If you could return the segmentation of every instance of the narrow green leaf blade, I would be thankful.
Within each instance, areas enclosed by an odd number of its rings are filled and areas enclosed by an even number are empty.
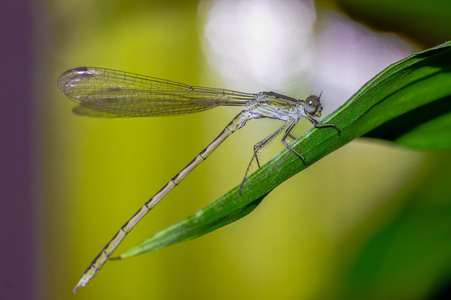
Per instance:
[[[383,139],[399,144],[406,147],[422,150],[438,150],[451,148],[451,97],[448,96],[413,110],[378,127],[363,136],[365,137]]]
[[[243,207],[236,207],[235,212],[232,207],[228,210],[223,210],[217,214],[212,213],[208,211],[216,208],[210,205],[191,216],[158,232],[153,236],[142,243],[119,256],[118,258],[121,259],[137,255],[142,253],[156,250],[170,245],[174,243],[174,241],[179,242],[190,240],[226,225],[247,215],[257,207],[263,199],[263,197]]]

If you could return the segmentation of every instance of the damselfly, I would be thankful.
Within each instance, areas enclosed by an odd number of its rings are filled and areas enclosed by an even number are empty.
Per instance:
[[[127,221],[93,261],[83,274],[73,291],[74,293],[80,286],[84,286],[96,275],[125,237],[151,209],[229,137],[233,133],[244,126],[248,121],[253,119],[268,118],[280,120],[284,123],[275,131],[254,146],[254,153],[246,170],[245,175],[240,187],[240,192],[253,160],[260,168],[260,163],[257,155],[259,151],[279,134],[285,131],[281,140],[284,146],[301,158],[305,163],[310,164],[303,155],[289,145],[288,138],[292,137],[291,132],[301,118],[306,118],[316,127],[333,127],[340,134],[340,130],[335,124],[319,124],[315,117],[320,117],[323,108],[319,96],[311,95],[304,100],[297,99],[273,92],[247,93],[224,89],[192,86],[172,81],[109,69],[90,67],[81,67],[66,71],[58,78],[58,87],[70,98],[81,105],[73,110],[78,114],[99,117],[145,117],[181,115],[203,111],[219,106],[246,106],[203,151],[173,178],[157,193],[141,207],[135,215]]]

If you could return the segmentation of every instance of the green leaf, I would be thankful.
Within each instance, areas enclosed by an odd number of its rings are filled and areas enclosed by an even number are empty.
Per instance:
[[[291,145],[309,161],[313,163],[356,138],[363,136],[388,140],[399,144],[422,149],[451,148],[451,139],[448,135],[451,122],[451,72],[451,42],[408,57],[388,67],[368,82],[341,107],[323,120],[323,123],[335,123],[341,130],[340,136],[335,128],[312,128]],[[120,259],[155,250],[180,242],[193,239],[237,220],[251,212],[263,199],[271,191],[286,180],[306,168],[303,162],[289,150],[286,149],[248,178],[240,196],[238,186],[194,215],[168,227],[118,257]]]
[[[366,137],[383,139],[397,143],[404,146],[421,150],[434,150],[449,149],[451,146],[451,97],[447,96],[408,112],[378,127],[363,136]]]

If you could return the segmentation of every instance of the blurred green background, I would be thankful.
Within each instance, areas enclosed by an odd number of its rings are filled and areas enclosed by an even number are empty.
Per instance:
[[[194,85],[215,86],[250,92],[273,90],[300,98],[322,91],[327,115],[343,103],[364,83],[388,65],[412,53],[441,43],[450,38],[451,24],[449,1],[270,1],[172,1],[34,0],[34,86],[33,113],[39,124],[35,129],[34,150],[42,153],[33,174],[42,185],[33,200],[35,206],[33,295],[38,299],[332,299],[430,299],[444,294],[451,279],[451,247],[450,152],[422,153],[371,140],[356,140],[286,182],[268,196],[254,212],[242,220],[198,239],[124,261],[109,262],[93,281],[74,296],[71,292],[85,268],[119,228],[145,202],[209,143],[240,110],[225,108],[182,117],[120,119],[98,119],[75,116],[70,111],[74,105],[57,89],[56,80],[67,69],[83,66],[104,67],[169,79]],[[253,121],[230,139],[149,214],[127,238],[117,252],[124,251],[161,229],[194,213],[240,183],[255,144],[277,127],[277,122]],[[284,147],[277,142],[266,149],[261,158],[266,162]],[[299,135],[311,125],[302,124]]]

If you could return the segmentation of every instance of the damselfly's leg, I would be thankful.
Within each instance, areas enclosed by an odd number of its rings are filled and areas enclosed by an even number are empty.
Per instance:
[[[293,142],[296,138],[296,137],[290,133],[289,133],[287,137],[289,137]]]
[[[317,120],[309,116],[306,116],[306,117],[314,126],[314,127],[318,128],[333,127],[337,130],[339,135],[341,134],[341,129],[336,126],[336,125],[331,123],[319,124]]]
[[[294,122],[290,124],[290,125],[287,129],[281,141],[284,146],[300,157],[302,160],[306,165],[310,165],[310,162],[306,160],[304,156],[299,153],[287,143],[286,138],[287,140],[287,137],[291,136],[291,132],[296,124],[298,123],[296,122]]]
[[[258,152],[272,140],[285,129],[285,128],[289,123],[289,121],[288,121],[285,123],[270,135],[265,138],[256,144],[254,146],[254,152],[249,164],[246,170],[244,177],[240,186],[239,192],[241,195],[243,185],[247,177],[250,168],[255,158],[258,168],[260,168],[260,164],[258,158]]]
[[[289,145],[286,141],[287,137],[292,137],[291,132],[296,124],[297,124],[297,122],[293,122],[287,129],[281,141],[284,145],[294,153],[300,157],[306,165],[310,165],[310,162],[302,155]],[[339,135],[342,131],[334,124],[330,123],[322,124],[318,124],[318,121],[310,117],[306,118],[311,121],[314,125],[314,127],[319,128],[329,127],[333,127],[337,130]]]
[[[334,128],[338,131],[338,135],[342,134],[341,133],[341,129],[337,126],[334,124],[330,123],[326,123],[324,124],[315,124],[315,126],[313,127],[319,128],[332,127]]]
[[[270,135],[261,141],[257,143],[254,147],[254,153],[248,166],[245,173],[244,177],[240,186],[239,193],[241,194],[243,186],[248,174],[250,168],[255,158],[258,168],[260,168],[260,164],[258,158],[258,152],[279,134],[288,126],[283,137],[281,141],[283,145],[294,153],[301,158],[301,159],[306,165],[310,165],[309,161],[305,159],[305,157],[289,145],[287,141],[288,137],[295,139],[291,132],[295,126],[296,126],[297,122],[293,121],[288,127],[289,121],[285,123],[274,132]],[[330,127],[334,127],[340,135],[341,131],[335,124],[329,123],[323,124],[319,124],[317,120],[308,116],[307,115],[307,119],[313,123],[314,127],[319,128]]]

